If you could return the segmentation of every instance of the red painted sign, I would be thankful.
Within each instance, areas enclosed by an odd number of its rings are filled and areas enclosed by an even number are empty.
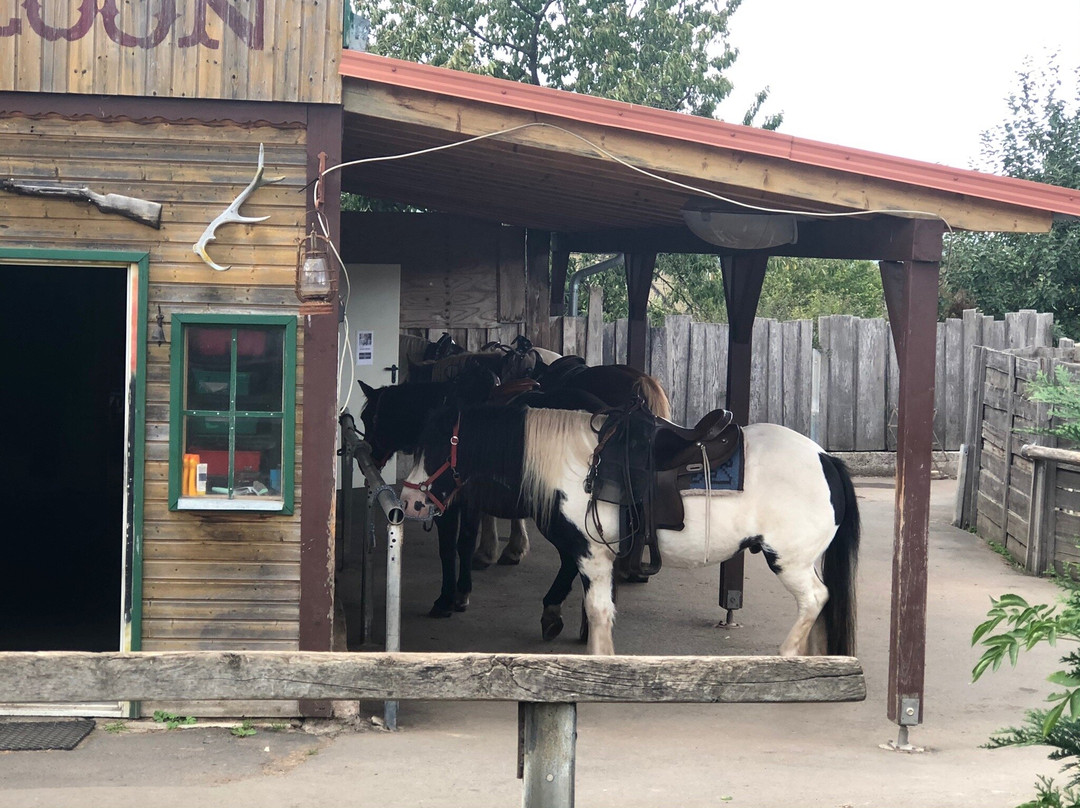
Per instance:
[[[119,21],[120,15],[119,0],[79,0],[76,20],[70,25],[55,19],[46,20],[42,0],[25,0],[20,4],[25,10],[25,22],[30,30],[46,41],[77,41],[90,32],[99,14],[105,31],[112,41],[122,46],[148,49],[158,46],[167,38],[180,16],[176,9],[176,0],[157,0],[157,11],[153,16],[156,24],[149,33],[143,36],[136,36],[123,30]],[[180,48],[202,46],[212,49],[219,49],[220,41],[210,36],[206,29],[208,10],[217,15],[232,32],[252,50],[262,50],[264,45],[264,0],[250,0],[248,6],[254,9],[250,19],[229,0],[193,0],[195,7],[194,23],[191,32],[178,38],[176,44]],[[16,15],[0,26],[0,37],[20,36],[24,30],[24,20]],[[59,4],[49,1],[48,5],[53,9]]]

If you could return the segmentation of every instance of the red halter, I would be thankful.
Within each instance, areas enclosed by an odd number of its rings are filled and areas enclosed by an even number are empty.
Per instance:
[[[404,481],[402,486],[423,492],[429,501],[435,506],[438,515],[442,515],[453,497],[462,486],[462,482],[457,470],[457,453],[459,441],[458,435],[460,423],[460,417],[454,426],[452,435],[450,439],[450,454],[448,459],[432,474],[423,482],[418,484]],[[446,499],[446,504],[439,500],[431,491],[431,485],[449,470],[452,474],[456,483],[454,489]]]

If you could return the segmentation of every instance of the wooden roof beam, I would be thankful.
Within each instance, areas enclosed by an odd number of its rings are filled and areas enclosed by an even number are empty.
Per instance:
[[[770,248],[768,254],[781,256],[899,261],[938,261],[941,256],[941,240],[945,227],[942,221],[931,219],[907,219],[896,217],[881,216],[866,220],[847,218],[798,222],[798,243]],[[582,233],[561,233],[556,235],[555,245],[570,252],[593,253],[647,251],[661,253],[735,255],[746,252],[711,244],[699,238],[683,226],[632,229],[615,229]]]

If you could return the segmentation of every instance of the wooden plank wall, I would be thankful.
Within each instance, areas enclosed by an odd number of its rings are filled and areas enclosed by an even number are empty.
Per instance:
[[[303,128],[212,126],[202,124],[69,121],[56,117],[36,119],[0,118],[0,176],[26,180],[61,178],[103,193],[116,193],[163,202],[162,227],[158,231],[81,203],[2,195],[5,245],[57,249],[149,251],[149,311],[143,313],[152,327],[158,304],[166,318],[166,334],[171,340],[170,317],[179,312],[276,314],[297,312],[294,286],[296,243],[304,228],[307,136]],[[234,649],[297,649],[299,630],[301,472],[298,463],[295,516],[168,511],[169,369],[170,345],[148,346],[145,505],[143,650]],[[193,254],[192,245],[207,226],[249,182],[255,171],[260,141],[266,144],[266,176],[285,176],[284,182],[258,189],[242,209],[245,215],[271,217],[261,224],[221,226],[208,251],[217,262],[233,268],[221,273],[208,267]],[[297,368],[297,448],[302,441],[303,359]],[[298,357],[303,357],[303,330],[298,328]]]
[[[0,91],[67,93],[323,103],[340,103],[341,83],[338,71],[341,50],[343,0],[306,3],[299,0],[192,0],[185,2],[114,3],[115,18],[98,2],[34,3],[41,11],[32,12],[29,3],[0,0]]]
[[[973,447],[971,491],[964,494],[972,503],[968,520],[975,525],[978,535],[1005,548],[1011,556],[1036,575],[1053,566],[1059,571],[1080,561],[1077,539],[1080,534],[1080,470],[1055,463],[1044,490],[1049,502],[1041,500],[1035,481],[1036,464],[1054,461],[1033,461],[1021,455],[1022,444],[1036,444],[1055,447],[1056,437],[1040,433],[1053,423],[1047,406],[1026,399],[1026,385],[1039,373],[1055,376],[1058,367],[1065,367],[1074,378],[1080,378],[1080,356],[1070,341],[1062,340],[1058,348],[980,350],[983,380],[978,396],[972,400],[979,437]]]
[[[783,322],[760,318],[755,321],[751,375],[750,421],[779,423],[815,438],[829,451],[896,451],[898,368],[891,333],[887,321],[832,314],[816,321],[806,320]],[[971,348],[989,342],[1000,347],[1011,345],[1029,347],[1050,346],[1053,315],[1027,311],[1009,314],[1001,321],[971,310],[962,317],[939,322],[935,396],[935,448],[956,451],[965,440],[966,404],[979,373],[974,370]],[[646,369],[668,390],[675,422],[691,424],[726,401],[727,323],[695,323],[687,315],[670,315],[661,326],[649,327]],[[587,356],[591,365],[626,362],[626,320],[604,323],[596,316],[551,318],[545,346],[559,353]],[[455,340],[472,350],[489,341],[508,343],[520,331],[511,324],[498,328],[448,328]],[[447,329],[412,327],[408,332],[435,340]],[[814,383],[814,354],[820,358],[820,380],[816,393]],[[590,312],[600,308],[590,303]]]

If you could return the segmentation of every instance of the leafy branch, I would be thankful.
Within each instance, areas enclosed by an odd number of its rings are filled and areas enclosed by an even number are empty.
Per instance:
[[[1019,595],[1006,594],[997,599],[991,599],[992,606],[988,613],[988,619],[975,628],[972,638],[972,645],[982,644],[985,649],[973,669],[973,681],[977,681],[988,669],[996,671],[1006,658],[1015,667],[1021,651],[1028,651],[1042,642],[1054,647],[1059,640],[1080,642],[1080,590],[1070,587],[1070,594],[1062,605],[1038,604],[1032,605]],[[1073,652],[1061,659],[1069,669],[1053,673],[1047,680],[1063,689],[1050,694],[1046,699],[1055,705],[1042,716],[1041,733],[1044,738],[1051,733],[1067,709],[1070,719],[1080,718],[1080,656]]]

